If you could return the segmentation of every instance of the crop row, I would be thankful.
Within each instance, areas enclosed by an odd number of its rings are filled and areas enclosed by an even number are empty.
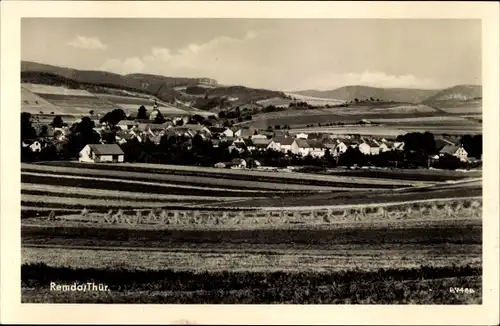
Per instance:
[[[200,196],[178,195],[161,194],[147,193],[131,192],[116,190],[94,189],[88,188],[70,187],[51,185],[25,183],[21,185],[21,194],[27,194],[51,196],[69,196],[79,198],[97,198],[101,199],[106,198],[113,199],[139,200],[150,201],[201,201],[215,201],[228,200],[243,199],[247,197],[231,197],[209,196]]]
[[[166,265],[170,269],[177,271],[187,270],[192,271],[276,271],[285,270],[298,272],[305,271],[343,271],[360,269],[366,271],[373,271],[382,268],[415,268],[431,262],[436,267],[455,264],[475,266],[481,266],[481,245],[434,245],[428,246],[419,244],[412,246],[394,246],[359,248],[363,246],[336,246],[328,250],[312,250],[308,249],[290,250],[279,248],[255,248],[249,249],[227,248],[176,248],[157,250],[153,248],[95,248],[33,245],[23,247],[21,255],[23,263],[44,263],[50,266],[58,267],[112,269],[122,268],[136,270],[164,270]]]
[[[236,203],[229,203],[226,207],[238,207],[242,208],[249,207],[279,207],[302,206],[320,206],[349,205],[411,201],[434,199],[460,198],[463,197],[478,197],[482,196],[482,186],[465,186],[440,188],[438,186],[431,188],[411,188],[395,192],[391,191],[341,192],[335,193],[313,194],[298,196],[284,196],[280,198],[274,198],[254,199],[250,198],[247,200]]]
[[[482,214],[482,203],[477,200],[463,200],[465,201],[420,203],[373,207],[318,209],[289,211],[285,209],[278,211],[267,210],[263,211],[237,211],[215,210],[206,211],[196,210],[169,210],[163,209],[137,210],[131,215],[119,210],[115,213],[112,209],[103,214],[92,214],[87,210],[83,210],[80,215],[80,221],[97,222],[111,224],[170,224],[177,225],[181,224],[214,225],[226,224],[231,225],[256,225],[309,224],[323,224],[343,222],[393,221],[417,219],[464,218],[480,218]],[[97,199],[95,203],[88,202],[88,205],[96,205],[100,202]],[[162,204],[160,203],[151,203],[151,207]],[[55,213],[48,218],[56,218]],[[112,204],[117,206],[118,202]]]
[[[481,303],[481,268],[461,267],[436,268],[423,266],[415,269],[393,269],[374,272],[355,271],[328,273],[309,272],[305,273],[276,272],[272,273],[242,272],[210,272],[200,273],[165,271],[138,271],[55,268],[40,264],[35,265],[23,265],[21,269],[22,287],[31,291],[23,290],[23,302],[78,302],[193,303],[292,303],[300,304],[315,303],[376,303],[380,304],[409,303],[449,303],[467,303],[472,296],[474,303]],[[46,290],[47,284],[52,281],[57,283],[86,282],[90,280],[108,285],[112,292],[98,297],[76,293],[60,295]],[[464,301],[464,295],[455,295],[448,290],[452,286],[463,286],[474,287],[474,294]],[[145,295],[143,291],[157,295]]]
[[[426,181],[438,182],[450,180],[459,180],[471,177],[481,177],[481,172],[468,173],[452,171],[430,170],[404,170],[400,169],[398,170],[341,170],[327,173],[330,175],[335,175],[370,178],[381,178],[405,180]]]
[[[84,164],[73,162],[64,162],[33,164],[23,164],[22,168],[42,169],[42,166],[63,166],[78,169],[107,170],[143,173],[153,173],[173,175],[187,177],[202,177],[232,180],[253,181],[284,184],[288,185],[295,184],[300,184],[331,187],[368,187],[370,188],[383,187],[391,188],[396,186],[400,187],[409,185],[412,183],[399,180],[382,179],[374,180],[373,178],[351,177],[320,175],[300,173],[278,173],[265,171],[247,170],[231,170],[202,167],[165,165],[133,163],[99,164]]]
[[[77,187],[91,189],[100,189],[122,191],[141,193],[162,194],[196,196],[208,196],[235,197],[260,197],[272,194],[264,191],[242,191],[199,189],[185,188],[181,186],[169,186],[164,184],[152,182],[121,182],[118,180],[102,180],[90,178],[86,179],[82,178],[68,178],[53,176],[41,175],[21,174],[21,183],[40,184],[50,186],[54,185],[59,186]]]
[[[482,243],[482,229],[481,222],[471,220],[454,223],[449,221],[424,225],[410,225],[406,227],[395,228],[388,225],[354,226],[342,228],[311,228],[307,230],[297,229],[258,229],[218,230],[190,229],[186,230],[178,229],[162,229],[161,232],[155,229],[125,228],[111,228],[80,226],[47,226],[42,228],[34,226],[22,225],[21,232],[23,245],[34,244],[76,246],[109,247],[119,247],[132,248],[137,247],[160,248],[170,248],[182,245],[198,246],[203,245],[216,248],[226,245],[241,247],[256,245],[272,245],[285,244],[291,248],[306,246],[310,248],[329,248],[333,245],[363,244],[378,246],[384,244],[434,244],[453,243],[465,245]]]
[[[211,177],[193,177],[170,174],[152,173],[145,173],[124,171],[89,169],[79,169],[59,167],[53,167],[41,166],[34,169],[30,167],[26,168],[22,168],[21,173],[36,173],[49,175],[53,174],[65,176],[101,178],[104,177],[108,179],[122,179],[134,181],[146,181],[167,182],[179,185],[201,187],[215,187],[229,189],[266,190],[297,191],[308,191],[337,190],[338,187],[345,186],[341,184],[336,187],[330,186],[320,186],[271,183],[267,182],[234,180],[222,179]],[[373,185],[366,185],[373,189]]]

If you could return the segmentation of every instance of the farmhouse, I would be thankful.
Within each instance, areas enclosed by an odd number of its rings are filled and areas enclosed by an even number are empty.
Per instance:
[[[462,146],[449,145],[445,145],[440,151],[440,156],[450,155],[454,156],[458,158],[462,161],[467,161],[468,154]]]
[[[380,150],[380,143],[379,145],[376,141],[370,140],[366,141],[363,142],[363,143],[359,145],[359,151],[364,154],[367,155],[375,155],[379,154]]]
[[[124,162],[124,153],[118,144],[88,144],[80,151],[79,156],[79,162],[92,162],[96,163],[101,162]]]
[[[308,155],[310,151],[310,147],[306,139],[295,139],[292,144],[291,147],[291,151],[292,153],[297,155],[306,156]]]
[[[334,153],[337,155],[338,155],[342,154],[346,152],[348,148],[348,144],[347,144],[343,141],[341,141],[337,139],[337,143],[334,149]]]
[[[307,140],[307,144],[308,143],[310,148],[309,150],[309,154],[314,157],[323,157],[325,154],[326,148],[321,140]]]
[[[292,145],[294,141],[294,138],[288,137],[279,137],[274,139],[280,144],[280,151],[287,153],[287,152],[292,150]]]
[[[252,142],[255,149],[260,150],[264,150],[267,148],[271,141],[270,140],[266,138],[267,139],[255,138],[257,139],[252,139]]]

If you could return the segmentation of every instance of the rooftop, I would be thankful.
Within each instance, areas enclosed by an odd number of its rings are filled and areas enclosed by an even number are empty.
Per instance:
[[[118,144],[89,144],[88,146],[90,147],[93,152],[97,155],[123,155],[124,153]]]

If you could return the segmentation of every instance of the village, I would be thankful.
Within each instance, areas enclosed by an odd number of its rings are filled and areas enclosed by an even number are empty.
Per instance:
[[[187,150],[192,150],[192,141],[196,138],[214,149],[224,149],[232,159],[224,161],[217,161],[213,166],[221,168],[245,168],[254,167],[264,169],[264,165],[259,162],[259,156],[271,153],[279,154],[283,157],[295,157],[295,164],[301,165],[301,157],[304,162],[332,160],[339,164],[339,158],[349,150],[370,157],[393,153],[405,153],[405,135],[396,138],[367,136],[352,134],[314,133],[294,132],[294,130],[269,128],[262,130],[252,127],[230,126],[212,117],[206,118],[199,116],[184,116],[164,118],[156,107],[146,119],[138,119],[130,116],[120,120],[92,119],[92,117],[84,117],[70,125],[63,123],[61,117],[55,117],[51,124],[33,124],[36,131],[32,133],[35,137],[23,138],[22,148],[35,154],[43,152],[46,148],[56,148],[58,152],[67,144],[71,135],[75,133],[74,127],[79,125],[84,119],[92,127],[93,141],[81,144],[78,155],[79,162],[120,162],[131,161],[122,148],[132,144],[152,144],[159,147],[163,139],[173,138],[182,139]],[[434,139],[435,150],[428,152],[428,166],[443,159],[456,158],[462,165],[472,163],[477,165],[481,158],[471,156],[463,145],[462,138],[438,136]],[[248,156],[252,156],[254,164],[247,166]],[[362,165],[361,161],[350,165]]]

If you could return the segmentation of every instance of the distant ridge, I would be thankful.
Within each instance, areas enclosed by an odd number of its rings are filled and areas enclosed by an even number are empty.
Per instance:
[[[357,85],[350,86],[346,86],[331,90],[324,91],[310,90],[295,92],[296,93],[308,96],[333,99],[347,101],[354,101],[355,99],[362,100],[367,100],[371,98],[380,100],[381,101],[389,101],[413,103],[419,103],[441,91],[439,90],[418,89],[402,88],[381,88]]]
[[[454,100],[459,101],[465,101],[482,99],[482,86],[478,85],[459,85],[442,90],[425,100],[424,102],[429,103],[437,102],[442,101],[450,101]]]

